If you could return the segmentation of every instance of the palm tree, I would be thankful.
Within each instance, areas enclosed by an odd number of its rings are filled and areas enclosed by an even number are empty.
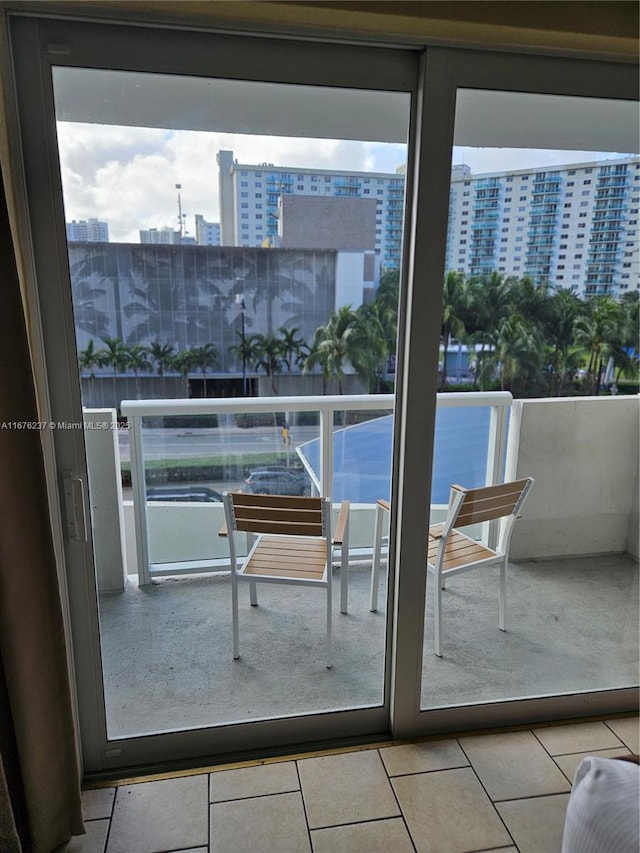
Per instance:
[[[543,359],[545,352],[544,343],[538,328],[519,314],[516,313],[502,319],[495,335],[494,357],[497,361],[501,390],[510,390],[516,396],[521,396],[525,393],[529,393],[541,383]]]
[[[263,369],[270,380],[271,388],[276,396],[278,392],[275,383],[275,376],[281,373],[283,365],[285,361],[283,347],[283,342],[277,336],[270,334],[265,335],[260,334],[253,336],[252,342],[254,350],[255,365],[256,369]]]
[[[81,369],[89,371],[89,380],[93,381],[95,377],[95,367],[102,367],[104,364],[103,356],[100,351],[95,349],[94,339],[90,339],[85,349],[80,351],[79,356],[79,365]]]
[[[445,278],[443,293],[443,303],[441,327],[441,335],[443,342],[443,367],[441,377],[441,382],[444,387],[447,380],[447,361],[449,345],[452,337],[460,337],[465,333],[464,312],[468,303],[468,293],[464,274],[454,271],[449,271]]]
[[[171,358],[171,367],[179,372],[184,381],[185,387],[184,397],[188,399],[189,395],[188,375],[194,365],[195,358],[193,350],[189,349],[178,352]]]
[[[283,359],[290,373],[293,362],[297,366],[301,365],[309,353],[309,348],[303,338],[298,336],[299,328],[296,327],[289,329],[281,325],[278,331],[281,338]]]
[[[549,358],[549,392],[551,396],[561,396],[564,391],[564,385],[568,378],[575,368],[574,325],[580,311],[582,303],[572,292],[566,289],[559,289],[548,300],[548,311],[544,324],[544,330],[545,338],[551,350]]]
[[[127,349],[126,366],[132,370],[135,377],[136,393],[137,399],[140,399],[139,378],[139,372],[148,373],[151,369],[151,358],[148,350],[144,345],[136,344]]]
[[[117,373],[125,370],[127,366],[128,352],[123,342],[120,338],[105,337],[104,342],[107,348],[98,351],[98,355],[102,360],[102,364],[111,367],[113,371],[113,397],[115,409],[118,409],[116,386],[116,381]]]
[[[574,329],[576,342],[588,356],[586,390],[596,396],[599,392],[603,364],[611,353],[611,348],[620,338],[621,331],[624,325],[624,314],[619,304],[610,295],[599,295],[591,298],[588,303],[586,313],[575,321]]]
[[[318,328],[314,336],[314,343],[309,357],[306,362],[307,370],[317,364],[321,365],[325,376],[337,382],[339,395],[343,393],[344,370],[347,364],[351,362],[352,347],[350,339],[354,336],[354,328],[357,321],[356,314],[349,304],[332,312],[326,324]]]
[[[382,378],[390,353],[390,349],[387,332],[385,328],[380,305],[375,301],[370,304],[360,306],[356,312],[356,319],[352,336],[349,341],[349,358],[354,369],[368,389],[372,393],[380,392]]]
[[[157,339],[147,347],[152,360],[156,363],[158,376],[163,376],[166,369],[171,369],[174,357],[175,347],[171,344],[161,344]]]
[[[491,368],[485,371],[482,364],[487,346],[491,347],[494,341],[496,332],[501,320],[511,312],[511,293],[515,279],[507,279],[499,273],[494,272],[489,275],[471,279],[468,283],[468,299],[461,317],[467,332],[467,341],[472,344],[481,344],[481,349],[477,356],[477,366],[474,376],[474,387],[479,380],[482,388]]]
[[[206,374],[207,369],[213,367],[218,361],[218,352],[215,346],[210,343],[196,347],[191,350],[192,356],[192,364],[201,370],[203,377],[203,396],[207,397]]]

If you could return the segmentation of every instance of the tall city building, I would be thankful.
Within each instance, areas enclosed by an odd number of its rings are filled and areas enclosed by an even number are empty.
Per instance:
[[[107,222],[98,220],[97,218],[91,218],[86,220],[67,222],[66,227],[67,240],[75,242],[109,242],[109,227]]]
[[[638,241],[638,212],[640,204],[640,158],[632,157],[528,170],[506,171],[472,176],[469,172],[453,172],[450,194],[446,268],[474,276],[495,271],[506,275],[529,276],[537,283],[546,283],[570,289],[578,295],[619,294],[640,288],[640,245]]]
[[[371,199],[376,201],[375,234],[375,253],[380,265],[389,268],[397,268],[400,263],[405,179],[403,166],[397,174],[281,167],[266,163],[258,165],[239,164],[234,159],[232,151],[222,150],[218,152],[221,237],[223,245],[250,246],[273,245],[278,232],[279,198],[286,195]]]
[[[598,294],[616,295],[640,288],[640,244],[638,240],[638,213],[640,193],[640,160],[637,156],[559,166],[471,175],[468,165],[457,165],[452,168],[446,258],[446,268],[474,276],[494,271],[508,275],[532,277],[536,282],[567,288],[583,297]],[[259,246],[276,244],[280,198],[289,195],[372,198],[376,200],[375,251],[379,268],[395,269],[400,261],[404,199],[404,167],[393,173],[348,172],[241,164],[235,162],[232,151],[218,152],[220,190],[221,238],[223,245]]]
[[[157,228],[142,229],[139,232],[141,244],[181,244],[180,232],[170,227]]]
[[[221,227],[219,222],[207,222],[202,214],[195,214],[195,240],[198,245],[221,245]]]

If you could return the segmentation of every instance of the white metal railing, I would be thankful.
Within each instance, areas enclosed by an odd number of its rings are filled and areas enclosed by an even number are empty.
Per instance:
[[[122,401],[121,410],[129,422],[131,472],[135,526],[137,570],[140,585],[149,584],[154,569],[149,560],[149,538],[145,478],[145,463],[142,430],[143,418],[155,416],[188,415],[221,415],[257,413],[283,413],[318,412],[320,421],[320,472],[319,487],[322,494],[331,498],[333,486],[333,459],[334,411],[393,411],[394,395],[334,395],[328,396],[283,397],[224,399]],[[438,394],[436,403],[439,408],[491,407],[486,473],[486,484],[493,484],[503,480],[507,418],[513,396],[508,392],[461,392]],[[213,566],[204,566],[194,570],[211,571]],[[162,574],[170,573],[170,567],[162,565]]]

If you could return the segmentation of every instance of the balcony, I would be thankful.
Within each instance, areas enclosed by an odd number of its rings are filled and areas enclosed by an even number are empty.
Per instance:
[[[384,665],[386,577],[382,577],[378,613],[368,611],[375,495],[388,497],[391,429],[386,424],[382,475],[379,448],[356,459],[342,439],[362,425],[334,425],[335,421],[376,417],[363,425],[379,427],[392,410],[392,397],[340,397],[124,402],[132,429],[125,432],[86,428],[93,514],[108,727],[112,736],[381,703]],[[438,397],[438,419],[455,408],[465,416],[474,445],[437,443],[431,522],[441,520],[444,509],[437,484],[463,480],[470,485],[529,475],[537,480],[512,542],[507,634],[500,633],[493,622],[498,600],[493,570],[452,581],[445,605],[445,658],[434,657],[432,600],[428,590],[423,655],[422,707],[434,707],[567,692],[612,689],[638,682],[638,484],[637,397],[543,399],[512,402],[508,394],[451,394]],[[348,615],[339,614],[335,599],[335,663],[327,672],[322,661],[323,615],[311,590],[291,595],[283,606],[282,590],[261,592],[258,610],[241,601],[242,660],[233,662],[227,544],[216,535],[223,519],[221,503],[159,503],[144,498],[144,476],[168,470],[161,463],[180,446],[187,454],[217,453],[224,447],[228,460],[209,484],[219,491],[244,485],[233,457],[276,450],[292,463],[302,450],[309,465],[311,488],[340,500],[354,484],[361,490],[352,501]],[[218,416],[218,425],[199,429],[164,428],[149,418],[187,415]],[[122,498],[119,450],[132,462],[133,486]],[[272,426],[239,426],[240,416],[277,414]],[[284,448],[278,420],[286,413],[294,441]],[[100,410],[85,413],[85,423],[104,423],[113,413]],[[460,469],[438,470],[445,458]],[[319,423],[309,425],[309,412],[319,413]]]

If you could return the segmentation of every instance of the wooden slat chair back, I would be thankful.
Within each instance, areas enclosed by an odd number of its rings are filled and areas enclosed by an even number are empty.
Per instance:
[[[427,551],[427,569],[433,580],[434,593],[435,655],[442,657],[442,592],[449,577],[456,574],[494,563],[500,563],[499,629],[506,631],[506,574],[510,542],[514,524],[534,481],[531,477],[483,488],[467,489],[458,485],[452,486],[447,516],[444,523],[430,527]],[[494,549],[462,532],[459,528],[499,520],[501,524],[497,545]]]
[[[341,612],[347,613],[348,579],[348,527],[349,503],[345,502],[341,505],[335,532],[331,537],[331,510],[329,499],[317,497],[298,497],[231,492],[224,494],[226,528],[221,535],[228,535],[231,564],[233,633],[233,659],[240,657],[239,639],[238,581],[250,582],[250,603],[257,607],[257,582],[312,586],[326,589],[327,623],[327,667],[331,668],[332,621],[331,616],[333,547],[339,545],[341,549]],[[235,533],[252,533],[255,538],[246,558],[238,556]]]

